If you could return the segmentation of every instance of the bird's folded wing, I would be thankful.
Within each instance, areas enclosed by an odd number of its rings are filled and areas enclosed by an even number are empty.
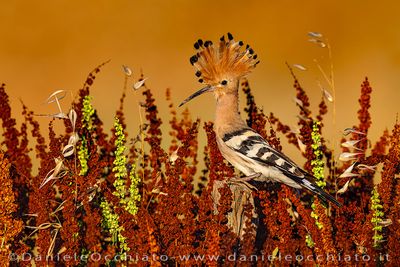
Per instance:
[[[309,174],[296,165],[295,163],[286,156],[269,145],[269,143],[257,133],[250,128],[245,128],[224,135],[222,139],[227,146],[243,156],[244,156],[253,160],[257,163],[269,167],[274,167],[282,172],[286,176],[302,187],[307,189],[321,197],[334,203],[339,206],[341,205],[338,201],[315,184],[314,177]]]
[[[247,157],[261,164],[268,166],[277,168],[285,174],[289,173],[290,174],[301,178],[305,176],[303,171],[292,161],[286,156],[269,145],[267,141],[260,135],[251,129],[244,128],[244,129],[233,132],[225,135],[222,139],[227,146],[232,149],[246,157]]]

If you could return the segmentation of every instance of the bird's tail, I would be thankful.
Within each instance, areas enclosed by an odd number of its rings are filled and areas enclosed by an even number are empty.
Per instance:
[[[190,58],[190,62],[196,69],[196,76],[199,78],[199,82],[209,84],[217,83],[221,81],[221,77],[226,76],[243,77],[251,72],[254,67],[259,63],[257,56],[249,45],[245,46],[242,41],[235,41],[232,34],[228,33],[226,39],[224,34],[221,38],[217,45],[210,41],[204,41],[200,39],[194,44],[197,53]]]
[[[316,195],[322,200],[325,201],[329,201],[336,205],[336,206],[340,207],[343,205],[339,202],[332,196],[326,192],[315,183],[316,178],[306,172],[302,170],[302,173],[305,175],[302,177],[297,176],[290,173],[286,173],[284,174],[293,180],[299,185],[303,188],[304,188]]]
[[[336,200],[333,196],[329,194],[321,188],[314,182],[315,178],[312,176],[307,174],[308,178],[304,178],[301,180],[307,180],[307,182],[301,183],[299,184],[303,187],[307,189],[316,195],[322,200],[325,201],[329,201],[336,205],[336,206],[341,207],[342,205],[341,203]]]

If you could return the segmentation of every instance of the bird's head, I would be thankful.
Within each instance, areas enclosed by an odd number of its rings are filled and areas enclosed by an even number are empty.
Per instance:
[[[213,92],[217,99],[226,94],[237,93],[239,80],[251,72],[259,62],[256,55],[249,45],[245,46],[242,41],[236,42],[231,34],[227,33],[227,39],[222,35],[218,44],[214,44],[210,41],[203,42],[200,38],[194,45],[197,52],[190,58],[190,62],[196,69],[195,75],[199,78],[199,82],[205,85],[205,86],[184,100],[180,105],[181,106],[192,99],[206,92]]]

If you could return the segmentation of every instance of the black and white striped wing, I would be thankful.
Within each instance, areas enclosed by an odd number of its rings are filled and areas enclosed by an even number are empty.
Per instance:
[[[234,150],[244,156],[264,165],[277,168],[285,174],[289,173],[296,176],[300,178],[304,177],[304,172],[292,161],[280,152],[271,147],[265,139],[257,133],[251,129],[242,129],[242,130],[233,132],[225,135],[222,139],[229,148]]]
[[[267,168],[271,168],[272,167],[278,170],[289,179],[289,185],[294,183],[316,194],[322,198],[331,201],[339,206],[341,205],[338,201],[315,184],[313,176],[310,175],[299,167],[291,160],[286,156],[269,145],[267,141],[260,135],[250,128],[246,128],[226,134],[222,139],[226,146],[238,153],[243,157],[253,160],[256,164],[260,164]]]

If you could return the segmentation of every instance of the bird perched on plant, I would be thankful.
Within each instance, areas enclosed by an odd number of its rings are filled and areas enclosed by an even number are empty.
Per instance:
[[[248,177],[243,180],[266,181],[272,181],[279,182],[298,189],[305,188],[324,200],[329,200],[338,206],[342,206],[337,200],[322,189],[314,182],[314,177],[303,170],[285,155],[271,147],[265,139],[246,124],[239,114],[239,102],[238,95],[239,81],[253,70],[259,62],[257,56],[249,45],[245,46],[242,41],[236,41],[229,32],[226,40],[224,35],[217,44],[207,41],[198,40],[194,45],[197,53],[190,58],[190,62],[196,69],[196,75],[205,86],[184,100],[180,105],[181,106],[192,99],[207,92],[213,92],[216,99],[215,129],[217,142],[220,151],[224,158]]]

